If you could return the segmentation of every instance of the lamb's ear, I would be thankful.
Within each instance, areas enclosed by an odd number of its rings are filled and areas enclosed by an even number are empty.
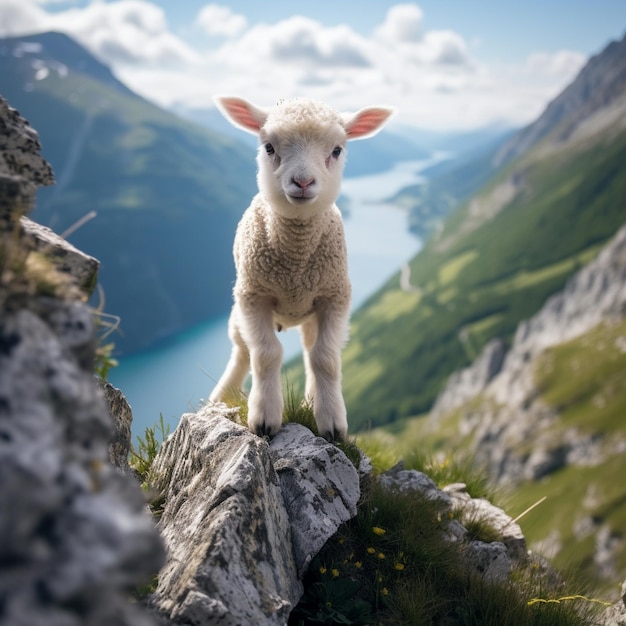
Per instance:
[[[237,97],[215,96],[214,101],[221,113],[232,123],[236,126],[257,135],[264,124],[268,114],[265,110],[255,106],[243,99]]]
[[[366,138],[378,132],[389,118],[395,113],[395,109],[388,107],[367,107],[355,113],[342,115],[344,122],[348,140]]]

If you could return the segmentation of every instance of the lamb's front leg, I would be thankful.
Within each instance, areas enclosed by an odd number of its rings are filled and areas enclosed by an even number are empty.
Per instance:
[[[303,324],[302,331],[306,377],[306,395],[313,403],[313,408],[319,435],[329,440],[337,438],[344,439],[347,435],[348,428],[346,410],[341,387],[341,350],[346,342],[349,314],[348,310],[321,309],[315,317]]]
[[[283,354],[283,348],[275,333],[271,302],[267,299],[258,299],[254,298],[240,304],[240,331],[245,342],[249,349],[252,374],[252,383],[248,401],[248,427],[254,433],[260,436],[274,436],[279,430],[282,424],[283,404],[280,376]]]

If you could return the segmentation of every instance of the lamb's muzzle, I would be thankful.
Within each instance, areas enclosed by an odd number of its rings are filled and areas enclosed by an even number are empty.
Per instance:
[[[281,428],[283,407],[280,375],[283,353],[275,330],[300,325],[306,377],[305,396],[312,404],[319,434],[327,439],[346,438],[348,428],[345,405],[341,390],[341,350],[347,340],[351,291],[343,226],[335,201],[339,193],[347,140],[369,137],[376,133],[394,111],[387,107],[369,107],[352,114],[341,114],[325,104],[306,99],[285,100],[272,109],[263,109],[237,97],[219,97],[216,103],[224,115],[237,126],[260,137],[257,156],[259,192],[243,215],[235,235],[234,254],[237,276],[228,332],[234,346],[227,367],[210,397],[211,402],[223,401],[241,393],[245,377],[252,369],[252,384],[248,400],[248,424],[251,431],[259,435],[273,436]]]

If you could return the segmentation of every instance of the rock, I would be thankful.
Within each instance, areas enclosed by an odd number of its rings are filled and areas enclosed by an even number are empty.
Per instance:
[[[600,626],[626,626],[626,580],[621,587],[620,600],[604,611],[596,623]]]
[[[108,409],[115,426],[113,435],[108,448],[109,459],[112,465],[126,473],[132,473],[128,461],[132,440],[131,428],[133,416],[131,408],[123,393],[108,382],[104,381],[98,381],[104,394]]]
[[[34,222],[26,217],[21,217],[20,224],[22,231],[23,245],[41,252],[52,261],[58,271],[71,277],[73,282],[88,296],[93,292],[96,284],[99,267],[99,261],[77,249],[64,239],[56,234],[50,229]]]
[[[0,98],[0,477],[0,626],[149,626],[155,622],[140,605],[129,601],[131,590],[148,582],[163,562],[163,548],[151,518],[146,512],[143,494],[135,481],[114,469],[109,463],[107,447],[114,427],[93,374],[95,343],[93,313],[82,301],[72,299],[79,290],[63,289],[63,298],[53,295],[56,273],[46,264],[38,268],[28,267],[30,249],[17,220],[32,207],[36,186],[52,182],[50,166],[40,157],[37,134]]]
[[[356,515],[356,506],[360,496],[359,476],[354,466],[338,448],[319,437],[314,436],[310,430],[298,424],[286,424],[270,443],[270,451],[275,470],[278,474],[283,495],[290,520],[298,575],[303,575],[312,559],[343,522],[347,521]]]
[[[415,491],[430,500],[438,501],[441,505],[442,514],[446,514],[452,509],[452,500],[447,494],[440,490],[432,480],[424,473],[414,470],[405,470],[402,460],[395,466],[381,475],[380,480],[380,484],[387,489],[395,489],[401,491]]]
[[[465,552],[465,557],[466,563],[470,571],[479,576],[489,583],[506,581],[509,578],[512,567],[512,561],[505,545],[500,542],[491,542],[487,543],[480,541],[471,541],[468,545]]]
[[[80,357],[93,346],[93,327],[86,327],[82,335],[87,345],[78,345],[76,332],[57,333],[59,320],[71,330],[73,320],[91,320],[76,312],[86,306],[46,303],[47,317],[42,318],[28,309],[4,315],[0,330],[0,463],[0,560],[3,564],[0,580],[0,596],[3,600],[0,622],[3,626],[99,625],[147,625],[152,623],[146,613],[128,601],[128,589],[145,582],[158,570],[164,554],[153,523],[144,509],[144,499],[137,484],[114,469],[108,462],[107,446],[113,427],[92,373],[84,369]]]
[[[483,522],[496,531],[501,537],[501,542],[505,547],[511,560],[519,562],[525,561],[527,557],[527,549],[526,540],[520,527],[505,511],[483,498],[473,498],[468,494],[465,483],[454,483],[443,488],[443,492],[452,498],[453,508],[462,510],[465,518]]]
[[[431,411],[431,416],[434,420],[439,416],[453,411],[482,392],[488,383],[500,372],[506,353],[506,347],[503,341],[499,339],[493,339],[485,345],[479,357],[468,367],[452,374],[449,378],[445,388],[438,397]]]
[[[200,626],[214,624],[253,624],[257,625],[284,624],[302,592],[295,561],[288,514],[284,504],[279,478],[273,467],[268,444],[223,416],[218,408],[207,406],[195,414],[185,414],[174,432],[163,445],[153,465],[155,484],[163,494],[165,506],[158,525],[168,551],[168,560],[159,575],[159,583],[152,602],[172,622]]]
[[[468,493],[464,484],[452,484],[440,490],[428,476],[416,470],[404,470],[401,462],[398,465],[381,475],[380,482],[383,487],[402,491],[413,491],[430,500],[440,503],[441,530],[448,541],[465,542],[464,552],[466,565],[470,571],[489,582],[506,581],[509,577],[513,562],[523,562],[526,558],[526,542],[519,526],[503,511],[484,499],[473,499]],[[502,536],[502,541],[485,542],[477,540],[468,541],[468,532],[462,523],[452,517],[453,510],[462,510],[463,519],[480,520],[491,527]]]
[[[153,465],[152,483],[162,494],[165,504],[158,526],[168,549],[168,560],[161,572],[152,603],[165,617],[175,623],[201,625],[218,624],[284,624],[303,591],[300,579],[310,561],[344,521],[354,516],[360,492],[358,472],[339,449],[297,424],[286,424],[269,444],[227,418],[230,413],[222,404],[207,404],[195,414],[185,414],[174,432],[163,445]]]
[[[22,215],[31,210],[34,205],[35,194],[37,187],[52,184],[54,180],[51,167],[40,154],[41,147],[37,133],[15,109],[11,108],[6,100],[0,97],[0,231],[11,227],[13,214]]]

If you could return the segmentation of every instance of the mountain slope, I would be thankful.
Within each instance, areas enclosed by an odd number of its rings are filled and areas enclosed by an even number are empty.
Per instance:
[[[416,441],[436,454],[466,456],[487,469],[493,481],[509,490],[510,510],[523,511],[543,496],[548,498],[537,511],[521,522],[528,539],[540,550],[548,553],[560,567],[573,567],[598,584],[610,588],[626,575],[624,524],[626,520],[626,486],[624,482],[626,439],[626,385],[626,225],[593,262],[574,275],[563,291],[551,297],[536,315],[519,325],[511,348],[503,359],[497,342],[488,344],[480,358],[469,367],[452,375],[428,419],[418,419],[400,435],[401,446]]]
[[[103,65],[64,34],[46,34],[0,40],[0,84],[2,93],[40,134],[44,154],[55,170],[56,185],[41,192],[33,218],[61,233],[92,210],[98,215],[68,237],[73,244],[102,261],[100,280],[106,299],[105,311],[121,316],[122,335],[116,335],[114,341],[126,352],[142,349],[167,336],[214,316],[225,314],[230,306],[230,291],[234,276],[231,248],[235,227],[254,190],[254,161],[246,147],[169,114],[132,93]]]
[[[428,410],[450,373],[469,363],[489,340],[499,336],[509,343],[518,323],[536,312],[551,293],[558,291],[578,268],[587,263],[626,220],[626,89],[606,99],[606,106],[590,107],[585,99],[579,106],[578,124],[564,138],[558,122],[533,147],[509,163],[482,190],[455,213],[410,264],[408,281],[396,275],[353,316],[351,340],[344,353],[344,390],[352,430],[390,422]],[[604,52],[593,59],[593,72],[605,72]],[[607,67],[615,66],[614,46],[608,46]],[[626,55],[621,55],[621,63],[626,64]],[[588,94],[597,101],[597,93]]]

